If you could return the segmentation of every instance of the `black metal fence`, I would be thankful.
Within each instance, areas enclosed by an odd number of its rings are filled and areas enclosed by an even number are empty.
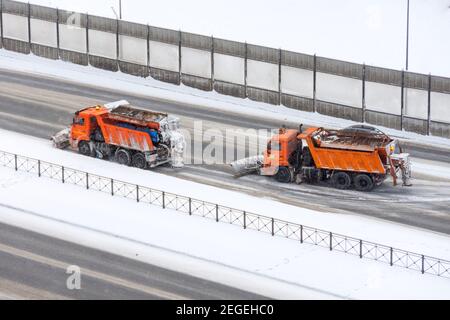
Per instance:
[[[119,71],[136,76],[149,77],[175,84],[181,84],[207,91],[215,90],[220,93],[311,112],[425,134],[450,138],[450,78],[447,78],[371,66],[244,43],[134,23],[7,0],[0,0],[1,48],[27,54],[31,52],[42,57],[62,60],[112,71]],[[220,76],[218,69],[226,62],[217,62],[223,56],[243,62],[227,66],[227,70],[238,69],[237,78]],[[166,47],[167,51],[155,53],[155,44]],[[388,96],[392,101],[388,105],[377,97]],[[327,86],[339,88],[337,92],[328,92]],[[168,61],[161,63],[161,55],[165,55]],[[79,31],[70,30],[75,22]],[[128,46],[125,41],[133,40],[133,46]],[[259,63],[257,67],[249,68],[253,62]],[[196,58],[189,58],[189,54],[194,54]]]
[[[307,226],[252,213],[205,201],[114,179],[97,175],[48,162],[7,152],[0,151],[0,165],[6,167],[59,181],[63,183],[70,184],[128,199],[161,207],[165,209],[172,209],[190,215],[203,217],[211,220],[265,233],[274,236],[290,239],[295,241],[319,246],[332,251],[337,251],[387,264],[391,266],[398,266],[428,274],[450,278],[450,261],[407,251],[380,244],[351,237]]]

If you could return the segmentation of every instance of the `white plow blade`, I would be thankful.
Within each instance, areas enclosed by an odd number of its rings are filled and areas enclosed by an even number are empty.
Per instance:
[[[61,149],[65,149],[65,148],[69,147],[70,141],[69,137],[70,135],[70,129],[68,128],[66,128],[54,135],[51,139],[53,142],[54,147]]]
[[[262,155],[257,155],[259,156],[255,156],[239,160],[236,161],[231,163],[230,165],[233,169],[236,175],[247,174],[245,173],[250,173],[257,170],[261,167],[264,160],[264,156]]]

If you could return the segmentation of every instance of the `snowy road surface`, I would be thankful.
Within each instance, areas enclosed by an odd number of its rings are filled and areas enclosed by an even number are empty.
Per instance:
[[[232,176],[228,167],[223,165],[201,166],[189,166],[179,171],[157,168],[156,172],[234,190],[299,206],[327,211],[338,211],[342,213],[360,214],[393,221],[450,234],[450,165],[450,151],[445,145],[447,139],[438,139],[431,137],[420,137],[425,141],[429,141],[442,146],[440,148],[410,145],[405,149],[413,155],[414,184],[413,188],[392,187],[388,181],[369,195],[353,191],[340,191],[321,186],[295,185],[281,185],[266,177],[248,176],[237,180]],[[277,128],[283,123],[297,126],[291,122],[257,117],[253,115],[245,116],[212,109],[207,109],[183,102],[170,102],[114,89],[107,89],[33,75],[7,71],[0,71],[0,127],[38,137],[46,138],[69,123],[74,111],[88,105],[123,99],[127,99],[134,105],[168,112],[180,116],[183,126],[192,132],[193,120],[203,120],[204,128]],[[99,81],[109,82],[117,87],[121,82],[126,89],[129,84],[127,80],[119,81],[107,78],[111,74],[95,70]],[[80,77],[87,68],[80,67],[79,71]],[[167,85],[175,92],[179,87]],[[415,138],[413,134],[409,143],[413,143]],[[56,62],[62,67],[68,64]],[[15,152],[23,153],[19,147]],[[220,101],[210,100],[218,105]],[[341,121],[335,118],[336,124]]]
[[[263,299],[264,297],[187,275],[163,269],[158,267],[122,257],[102,251],[92,249],[0,223],[0,299],[132,299]],[[67,277],[66,268],[74,264],[81,268],[81,290],[68,290],[66,286]]]

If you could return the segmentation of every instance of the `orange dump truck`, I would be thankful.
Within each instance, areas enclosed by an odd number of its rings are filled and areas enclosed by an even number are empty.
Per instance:
[[[249,173],[255,171],[262,175],[274,176],[280,182],[314,183],[321,181],[327,182],[339,189],[348,189],[352,187],[360,191],[370,191],[376,186],[381,184],[388,176],[392,176],[394,185],[397,185],[397,175],[399,171],[404,185],[409,187],[411,178],[409,155],[402,152],[398,142],[372,126],[358,125],[341,130],[327,130],[322,128],[312,127],[304,131],[300,130],[282,128],[277,135],[273,136],[268,143],[267,149],[262,155],[237,161],[231,164],[237,174]]]
[[[168,114],[131,107],[127,101],[119,101],[113,103],[89,107],[76,112],[71,126],[52,137],[55,146],[62,149],[69,147],[84,155],[105,159],[109,158],[117,161],[118,163],[143,169],[150,168],[169,163],[175,167],[183,166],[183,155],[185,143],[184,136],[178,131],[178,119],[169,117]]]

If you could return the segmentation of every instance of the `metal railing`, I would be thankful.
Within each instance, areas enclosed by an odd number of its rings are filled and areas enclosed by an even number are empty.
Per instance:
[[[246,229],[253,230],[293,240],[302,243],[310,244],[322,247],[332,251],[337,251],[387,264],[391,266],[397,266],[429,274],[450,278],[450,261],[407,251],[376,243],[323,230],[266,216],[260,215],[197,199],[110,178],[36,159],[7,152],[0,151],[0,166],[11,168],[17,171],[22,171],[34,174],[38,176],[57,180],[63,183],[81,186],[86,189],[98,191],[144,203],[178,211],[190,215],[203,217],[212,220],[237,226]]]

